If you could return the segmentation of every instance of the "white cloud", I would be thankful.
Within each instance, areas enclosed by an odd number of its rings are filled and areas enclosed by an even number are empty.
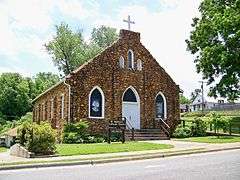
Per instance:
[[[97,3],[96,2],[90,6],[92,7],[90,8],[85,8],[82,2],[77,0],[61,0],[57,1],[57,6],[63,15],[64,15],[80,20],[86,19],[92,17],[97,17],[98,15],[98,9],[99,7]]]
[[[198,7],[200,3],[200,0],[191,1],[187,0],[165,0],[160,3],[169,8],[159,12],[152,12],[145,7],[137,5],[129,6],[119,9],[118,17],[114,20],[110,18],[101,18],[101,20],[96,20],[95,24],[103,24],[115,27],[127,28],[127,24],[123,23],[122,19],[127,17],[127,15],[131,15],[136,24],[132,26],[132,29],[141,33],[141,39],[144,45],[149,49],[152,54],[157,60],[162,67],[167,71],[180,86],[184,90],[184,94],[190,95],[190,94],[195,88],[199,88],[198,80],[201,80],[201,76],[196,73],[195,66],[193,62],[193,57],[190,53],[186,51],[186,44],[184,40],[188,38],[191,28],[192,18],[198,15]]]
[[[52,16],[53,11],[57,9],[63,17],[69,17],[74,19],[77,23],[84,20],[89,20],[88,26],[107,25],[120,29],[128,27],[122,20],[129,14],[136,23],[133,27],[133,30],[140,32],[143,44],[146,46],[157,60],[181,87],[189,95],[192,90],[199,87],[198,81],[201,77],[195,72],[195,66],[193,62],[193,56],[186,52],[186,48],[185,39],[188,38],[191,28],[192,18],[198,14],[198,7],[201,0],[196,0],[192,1],[186,0],[159,0],[159,4],[160,12],[152,11],[143,5],[133,5],[120,8],[114,11],[115,14],[111,16],[108,14],[100,13],[100,9],[99,4],[95,2],[89,4],[87,9],[84,1],[70,0],[54,0],[50,1],[44,0],[25,0],[23,1],[13,0],[7,1],[0,1],[0,54],[7,55],[8,57],[13,56],[12,60],[16,62],[19,53],[24,52],[44,61],[43,64],[47,65],[47,61],[52,62],[44,49],[43,44],[49,40],[52,35],[52,28],[54,24],[54,20]],[[3,67],[0,71],[4,71]]]

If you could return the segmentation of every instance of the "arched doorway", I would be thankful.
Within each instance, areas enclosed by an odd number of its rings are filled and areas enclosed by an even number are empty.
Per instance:
[[[140,129],[140,100],[139,96],[137,92],[133,87],[128,87],[123,94],[122,103],[122,116],[127,118],[127,120],[133,128],[138,129]]]

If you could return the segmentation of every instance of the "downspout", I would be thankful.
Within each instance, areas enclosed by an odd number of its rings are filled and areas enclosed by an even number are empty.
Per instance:
[[[70,103],[71,99],[71,86],[70,85],[66,83],[66,79],[63,80],[65,81],[63,81],[66,86],[68,87],[69,97],[68,102],[69,100],[68,105],[68,123],[70,123],[70,115],[71,111],[70,113],[71,109],[71,101]]]

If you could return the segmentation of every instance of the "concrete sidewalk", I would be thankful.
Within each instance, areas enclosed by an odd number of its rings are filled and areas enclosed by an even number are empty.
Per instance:
[[[204,143],[188,142],[173,140],[154,140],[150,141],[144,141],[147,142],[161,144],[169,144],[174,145],[174,148],[168,149],[159,150],[139,151],[131,152],[111,153],[101,154],[85,155],[65,156],[42,158],[24,158],[12,156],[9,155],[9,152],[0,153],[0,169],[8,169],[5,167],[13,168],[17,168],[38,167],[55,166],[60,165],[81,164],[98,163],[102,163],[120,161],[134,160],[141,159],[146,159],[153,158],[170,156],[186,154],[199,153],[234,149],[240,149],[240,143],[230,143],[216,144]]]

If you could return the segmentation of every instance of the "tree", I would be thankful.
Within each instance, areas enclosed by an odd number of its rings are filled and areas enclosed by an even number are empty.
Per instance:
[[[180,104],[190,104],[192,102],[190,100],[183,95],[181,93],[180,98]]]
[[[196,89],[191,93],[191,97],[190,101],[194,101],[195,98],[201,93],[201,89]]]
[[[95,56],[104,48],[111,44],[117,39],[116,29],[103,26],[99,28],[94,28],[92,32],[91,42],[89,44],[85,42],[81,31],[75,32],[72,31],[66,23],[62,23],[58,26],[56,26],[56,36],[49,42],[45,46],[48,52],[52,57],[54,64],[58,67],[59,71],[64,73],[64,75],[67,75],[82,64]]]
[[[240,0],[203,0],[199,8],[201,14],[201,18],[194,18],[192,26],[194,31],[191,31],[189,40],[186,40],[188,50],[195,55],[195,61],[198,73],[202,71],[203,78],[208,80],[208,85],[211,85],[209,96],[217,97],[219,95],[223,97],[228,97],[228,99],[233,101],[240,97],[240,27]]]
[[[29,97],[29,86],[28,81],[19,74],[17,73],[3,73],[0,77],[0,110],[1,114],[9,120],[12,120],[22,116],[23,115],[27,112],[31,110],[31,100]]]
[[[47,72],[42,72],[38,73],[33,79],[34,79],[34,85],[35,91],[34,89],[35,97],[43,92],[58,82],[60,81],[59,76],[50,72],[46,73]]]
[[[59,71],[64,73],[64,75],[66,75],[73,71],[76,67],[85,62],[87,57],[85,51],[87,45],[85,44],[81,31],[79,31],[76,33],[71,30],[67,24],[62,23],[58,26],[56,26],[56,36],[51,41],[46,44],[45,45],[46,49],[50,55],[51,53],[54,64],[58,67]]]
[[[116,29],[114,28],[103,26],[99,27],[101,28],[94,28],[91,34],[91,40],[92,42],[97,44],[99,47],[103,49],[109,46],[115,41],[117,40],[118,36],[116,32]]]

